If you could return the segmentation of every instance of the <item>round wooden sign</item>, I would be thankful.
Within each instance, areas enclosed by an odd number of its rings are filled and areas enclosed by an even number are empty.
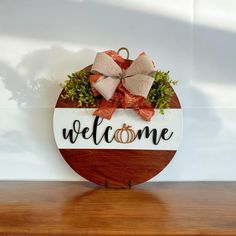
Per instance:
[[[152,178],[164,169],[172,159],[176,152],[182,136],[182,111],[180,103],[175,93],[172,97],[170,103],[170,108],[166,110],[164,115],[160,115],[158,110],[155,110],[155,114],[149,122],[143,120],[131,109],[117,109],[115,113],[110,120],[103,119],[97,116],[92,115],[94,108],[78,108],[75,102],[61,97],[66,92],[62,90],[55,107],[53,124],[55,140],[62,156],[72,169],[87,180],[106,187],[119,188],[129,188],[134,185],[142,183]],[[90,70],[91,66],[84,69]]]

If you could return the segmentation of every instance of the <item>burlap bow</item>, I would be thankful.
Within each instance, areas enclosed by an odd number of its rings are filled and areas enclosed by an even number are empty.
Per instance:
[[[94,83],[92,85],[107,101],[111,99],[120,83],[121,82],[126,89],[133,95],[140,96],[146,98],[150,90],[154,80],[150,75],[154,70],[154,65],[151,59],[147,55],[143,54],[141,55],[135,60],[132,63],[126,70],[122,70],[116,62],[108,55],[104,51],[97,54],[91,70],[93,72],[97,72],[103,75]]]
[[[97,104],[98,108],[94,111],[93,115],[102,117],[106,119],[110,119],[117,108],[132,108],[143,120],[150,121],[155,112],[153,107],[146,99],[154,79],[150,75],[154,70],[154,63],[142,52],[137,59],[133,61],[128,60],[129,53],[127,48],[121,48],[117,51],[109,50],[97,54],[91,70],[93,72],[90,76],[90,82],[93,88],[93,92],[95,96],[102,95],[103,99]],[[120,50],[125,50],[127,53],[127,59],[122,58],[119,54]]]

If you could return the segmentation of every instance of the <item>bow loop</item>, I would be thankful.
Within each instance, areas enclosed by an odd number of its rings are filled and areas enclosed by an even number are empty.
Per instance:
[[[98,72],[102,74],[102,75],[109,76],[113,76],[118,77],[122,72],[122,70],[114,60],[109,56],[105,53],[103,52],[99,52],[101,53],[97,53],[95,60],[91,69],[92,72]]]
[[[97,81],[93,86],[107,101],[111,99],[113,96],[120,82],[119,78],[117,77],[108,77],[102,76],[102,77],[97,80]]]
[[[147,97],[150,90],[152,86],[154,79],[153,77],[147,75],[141,74],[137,74],[130,77],[126,77],[122,82],[123,82],[123,86],[132,94],[137,96],[141,96],[145,98]]]
[[[143,54],[138,57],[138,58],[134,60],[130,66],[126,69],[125,76],[132,76],[137,74],[141,74],[148,75],[155,71],[154,65],[152,61],[146,54]]]

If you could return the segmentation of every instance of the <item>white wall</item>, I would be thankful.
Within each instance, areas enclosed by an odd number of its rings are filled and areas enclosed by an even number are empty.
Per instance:
[[[172,78],[180,81],[176,91],[184,109],[184,136],[181,147],[171,163],[155,180],[236,180],[236,106],[236,1],[231,0],[129,0],[123,1],[109,0],[39,0],[35,1],[27,0],[0,0],[0,179],[13,179],[78,180],[82,179],[67,166],[57,150],[52,133],[52,122],[53,108],[60,92],[59,82],[63,81],[68,73],[72,72],[92,63],[96,51],[107,49],[116,49],[122,46],[128,47],[133,58],[142,50],[146,51],[157,63],[159,69],[171,71]]]

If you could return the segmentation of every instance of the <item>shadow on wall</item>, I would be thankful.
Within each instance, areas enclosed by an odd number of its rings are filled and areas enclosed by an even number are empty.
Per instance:
[[[4,62],[0,62],[0,75],[4,84],[6,89],[11,92],[11,99],[17,102],[18,105],[25,116],[25,122],[20,124],[26,130],[30,133],[29,137],[34,137],[37,144],[36,148],[40,150],[42,146],[47,149],[46,147],[50,148],[51,143],[55,141],[52,132],[49,134],[48,130],[52,130],[53,107],[54,107],[62,88],[58,85],[66,79],[66,75],[81,69],[91,63],[96,55],[95,51],[88,49],[84,49],[77,52],[72,52],[61,47],[53,47],[50,49],[42,49],[26,55],[16,68],[11,67]],[[18,131],[12,130],[10,131],[6,131],[1,134],[0,143],[1,151],[9,152],[32,151],[34,143],[30,140],[24,140],[26,139],[25,135]],[[18,144],[16,140],[20,141]]]
[[[11,99],[15,100],[20,107],[54,107],[59,94],[61,90],[59,83],[66,79],[66,75],[81,69],[91,63],[95,55],[95,52],[89,49],[85,49],[77,52],[72,52],[60,47],[52,47],[54,48],[38,50],[26,55],[16,68],[11,67],[4,62],[0,62],[0,75],[3,79],[6,89],[10,91],[12,95]]]
[[[60,47],[53,47],[49,49],[38,50],[26,55],[15,69],[4,62],[0,62],[0,76],[7,90],[11,92],[11,99],[17,102],[18,107],[23,115],[23,119],[18,119],[18,112],[16,115],[12,110],[8,113],[9,119],[17,122],[22,131],[15,130],[10,127],[1,127],[0,134],[0,152],[8,154],[17,153],[17,156],[22,155],[27,152],[33,154],[32,158],[23,158],[21,162],[16,162],[14,167],[18,168],[18,176],[24,176],[23,179],[25,179],[28,172],[30,179],[32,168],[35,168],[33,178],[38,178],[55,179],[78,179],[78,175],[73,175],[69,166],[65,165],[64,160],[58,157],[60,155],[56,147],[52,130],[52,124],[54,107],[62,88],[58,84],[66,79],[66,75],[81,69],[91,63],[95,56],[95,51],[88,49],[84,49],[77,52],[73,52]],[[24,165],[24,170],[27,170],[26,173],[20,173],[21,163]],[[33,157],[39,155],[40,160]]]

